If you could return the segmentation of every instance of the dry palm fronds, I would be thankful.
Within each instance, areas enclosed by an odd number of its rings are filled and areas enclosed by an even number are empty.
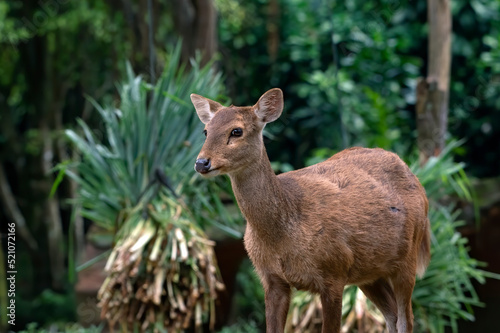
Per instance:
[[[321,332],[322,320],[322,307],[319,295],[310,294],[306,292],[297,292],[294,296],[292,303],[291,312],[288,319],[287,326],[288,327],[287,331],[292,332],[314,333]]]
[[[373,304],[369,303],[363,293],[357,288],[348,291],[344,294],[343,315],[345,319],[341,332],[344,333],[354,332],[361,333],[377,333],[384,332],[385,324],[384,318],[378,310]],[[291,314],[288,319],[287,326],[287,331],[300,333],[320,333],[322,325],[322,307],[319,295],[314,295],[304,292],[297,292],[292,302]]]
[[[109,273],[98,294],[101,316],[107,319],[112,329],[118,323],[123,329],[132,331],[139,324],[142,332],[159,326],[171,332],[180,331],[193,325],[199,327],[208,319],[213,328],[215,318],[214,313],[214,302],[217,297],[217,292],[225,288],[220,278],[213,250],[214,243],[206,238],[203,232],[184,216],[186,211],[170,199],[167,207],[164,203],[154,206],[149,204],[146,215],[138,209],[132,210],[123,224],[122,230],[128,230],[118,234],[118,240],[107,262],[106,269]]]
[[[355,302],[348,313],[344,324],[342,327],[342,333],[354,332],[363,333],[380,333],[385,331],[385,320],[380,312],[372,303],[368,302],[366,297],[360,289],[356,288],[355,298]]]

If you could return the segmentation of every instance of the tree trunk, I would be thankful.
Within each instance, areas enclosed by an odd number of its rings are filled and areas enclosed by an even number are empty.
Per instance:
[[[447,128],[450,72],[451,62],[451,31],[452,25],[451,17],[450,0],[428,0],[428,13],[429,31],[428,72],[426,78],[421,78],[417,85],[417,105],[416,103],[418,137],[417,141],[420,154],[420,163],[423,164],[432,156],[436,156],[440,154],[444,147]]]
[[[175,0],[172,7],[174,24],[176,29],[183,40],[182,51],[182,59],[184,63],[189,64],[189,59],[195,56],[197,50],[201,51],[202,61],[202,65],[211,60],[217,49],[216,20],[216,11],[212,0]]]
[[[16,229],[21,238],[26,242],[28,249],[32,252],[38,250],[38,245],[27,226],[25,219],[18,206],[15,198],[11,190],[4,167],[2,163],[0,163],[0,201],[4,208],[6,213],[10,220],[16,223]]]
[[[63,233],[59,202],[57,196],[49,197],[54,180],[52,169],[57,162],[55,156],[54,132],[56,119],[62,117],[65,92],[65,78],[60,75],[55,65],[59,62],[53,58],[56,51],[48,46],[52,42],[55,46],[59,43],[57,31],[43,36],[37,36],[19,46],[20,58],[23,64],[28,94],[25,99],[33,113],[27,122],[28,128],[37,134],[37,150],[26,156],[26,161],[23,168],[19,172],[19,179],[18,184],[24,184],[24,193],[19,196],[25,199],[23,205],[19,204],[29,227],[34,235],[39,235],[36,239],[40,250],[35,252],[32,259],[37,271],[33,276],[33,290],[36,294],[49,286],[56,290],[60,291],[64,289],[65,268],[65,257]],[[28,17],[35,9],[31,8],[26,8]],[[22,181],[29,178],[29,182]]]
[[[278,0],[270,0],[269,2],[267,11],[268,17],[266,24],[267,30],[267,48],[269,56],[272,62],[275,62],[278,56],[279,47],[280,41],[279,29],[280,21],[280,5]]]

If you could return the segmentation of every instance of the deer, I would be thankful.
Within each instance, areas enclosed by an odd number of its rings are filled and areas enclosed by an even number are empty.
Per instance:
[[[204,125],[205,141],[195,163],[195,170],[205,178],[224,174],[229,176],[236,201],[246,221],[244,245],[263,286],[265,294],[266,333],[284,333],[292,289],[303,290],[320,295],[322,307],[322,333],[339,333],[341,328],[342,295],[345,285],[357,285],[383,314],[388,332],[413,332],[412,295],[417,276],[422,277],[430,261],[430,222],[428,218],[428,202],[424,188],[406,164],[394,153],[378,148],[355,147],[343,150],[324,161],[314,165],[277,175],[273,171],[264,145],[263,130],[266,124],[279,119],[284,106],[283,93],[278,87],[263,94],[254,106],[241,107],[233,106],[226,107],[217,102],[196,94],[189,95],[198,116]]]

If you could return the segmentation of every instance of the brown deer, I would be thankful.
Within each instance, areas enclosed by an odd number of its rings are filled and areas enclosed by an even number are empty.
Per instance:
[[[396,154],[380,149],[352,148],[340,152],[325,161],[312,166],[278,175],[274,174],[264,146],[262,131],[266,124],[279,118],[283,108],[283,96],[280,89],[274,88],[265,93],[253,107],[225,107],[214,101],[192,93],[191,98],[200,119],[205,125],[206,140],[196,161],[195,170],[206,178],[226,173],[230,178],[239,207],[247,221],[244,244],[265,289],[266,328],[268,333],[279,333],[284,331],[290,299],[291,287],[320,294],[323,312],[322,333],[340,332],[342,295],[344,287],[349,284],[357,285],[384,315],[389,332],[412,332],[413,318],[411,299],[416,276],[424,273],[430,259],[430,225],[427,215],[428,203],[424,189],[405,163]]]

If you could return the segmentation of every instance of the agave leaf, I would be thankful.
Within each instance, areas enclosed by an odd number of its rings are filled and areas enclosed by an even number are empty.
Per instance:
[[[157,186],[148,190],[147,187],[155,177],[156,169],[160,168],[168,177],[178,193],[185,193],[185,199],[190,204],[194,201],[202,200],[202,204],[194,203],[201,210],[194,210],[196,220],[202,224],[207,221],[218,220],[218,225],[228,225],[224,230],[229,230],[242,220],[230,219],[219,198],[215,196],[205,199],[196,188],[201,185],[204,193],[211,193],[217,185],[213,182],[206,183],[199,178],[193,178],[194,173],[192,165],[204,138],[202,134],[202,124],[198,120],[191,104],[189,96],[193,92],[213,98],[220,94],[222,76],[209,66],[200,67],[196,61],[190,70],[180,65],[181,46],[177,45],[169,56],[164,71],[156,84],[152,85],[147,83],[133,72],[131,65],[127,62],[125,79],[117,85],[120,97],[119,107],[101,105],[91,98],[89,100],[99,113],[104,129],[104,136],[95,135],[88,125],[79,119],[79,130],[67,130],[66,135],[81,154],[81,159],[66,173],[80,184],[81,194],[78,201],[84,209],[84,213],[110,229],[114,229],[115,219],[112,215],[117,215],[119,210],[136,206],[141,194],[145,193],[141,200],[148,202],[158,193]]]

